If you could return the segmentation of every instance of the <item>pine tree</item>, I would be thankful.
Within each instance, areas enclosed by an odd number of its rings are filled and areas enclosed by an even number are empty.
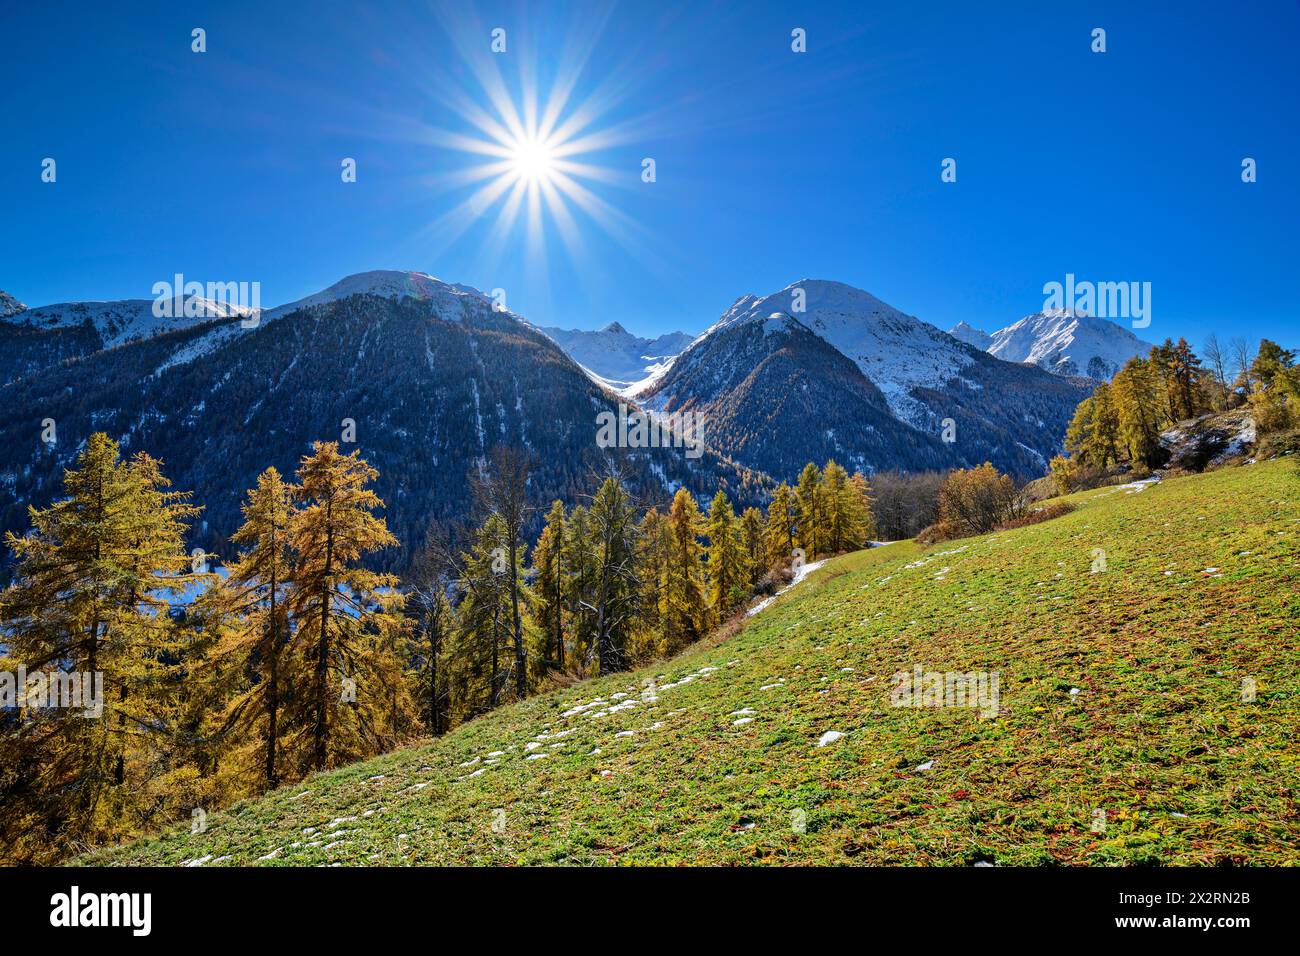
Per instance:
[[[1120,421],[1111,386],[1106,383],[1099,383],[1090,397],[1082,401],[1077,407],[1066,434],[1065,447],[1075,461],[1088,467],[1103,468],[1120,460],[1119,444],[1120,430]]]
[[[769,505],[764,533],[764,542],[768,569],[787,565],[793,558],[796,545],[797,505],[790,488],[786,483],[782,482],[776,489]]]
[[[1151,362],[1138,358],[1128,361],[1112,381],[1111,388],[1118,425],[1118,438],[1128,461],[1150,465],[1155,463],[1159,450],[1158,437],[1161,424],[1159,397]]]
[[[798,542],[805,552],[806,559],[812,560],[825,548],[824,501],[822,486],[822,474],[814,463],[809,462],[801,472],[796,492],[798,517]]]
[[[1295,351],[1285,349],[1268,339],[1262,339],[1255,360],[1249,364],[1248,379],[1253,373],[1254,383],[1247,396],[1258,431],[1263,432],[1279,431],[1291,428],[1300,420],[1300,366],[1296,365]]]
[[[709,586],[709,599],[717,620],[723,620],[747,596],[745,560],[741,542],[739,525],[729,500],[724,491],[719,490],[711,502],[706,532],[709,540],[706,569]]]
[[[855,519],[858,515],[858,509],[854,499],[857,495],[851,488],[847,471],[832,459],[823,470],[822,496],[825,525],[825,550],[833,554],[855,548],[860,544],[859,529],[855,527]]]
[[[1152,351],[1152,357],[1157,360],[1162,377],[1168,415],[1168,424],[1195,417],[1202,411],[1201,396],[1201,379],[1203,374],[1199,358],[1195,355],[1185,339],[1180,338],[1176,345],[1169,340]]]
[[[471,549],[462,555],[459,586],[463,596],[458,611],[459,626],[449,664],[449,677],[453,684],[460,718],[467,719],[497,707],[501,702],[508,675],[502,664],[510,633],[511,606],[505,571],[504,542],[505,530],[499,515],[493,514],[477,529]]]
[[[855,472],[850,480],[850,502],[848,508],[854,548],[864,547],[877,536],[878,532],[874,516],[874,504],[872,490],[868,478],[861,472]]]
[[[310,742],[310,767],[318,770],[382,750],[401,710],[395,712],[389,692],[402,685],[400,662],[392,642],[398,623],[392,612],[401,604],[394,575],[374,573],[361,564],[363,557],[398,543],[381,518],[372,513],[384,504],[367,486],[378,474],[357,452],[342,456],[335,442],[317,442],[298,470],[295,498],[301,503],[290,522],[290,541],[297,560],[288,606],[296,624],[297,663],[302,680],[297,697]]]
[[[1272,340],[1262,339],[1256,356],[1250,366],[1258,387],[1264,390],[1277,389],[1294,394],[1297,379],[1295,350],[1286,350]]]
[[[668,518],[670,543],[664,593],[665,606],[663,627],[667,653],[673,653],[703,636],[708,626],[708,619],[703,564],[703,548],[699,539],[704,532],[704,522],[694,496],[684,488],[678,490],[673,499]]]
[[[546,635],[545,665],[563,670],[565,665],[564,627],[565,621],[565,580],[567,573],[565,560],[566,517],[563,503],[557,499],[552,505],[532,556],[534,575],[534,586],[539,601],[534,612],[538,625]]]
[[[587,508],[579,504],[574,506],[569,515],[566,539],[562,552],[567,574],[565,585],[565,603],[569,626],[569,668],[584,673],[595,657],[595,617],[582,599],[592,588],[594,577],[593,553],[586,544],[592,534]]]
[[[220,734],[235,741],[250,739],[260,740],[260,768],[266,786],[273,789],[281,780],[278,752],[284,732],[280,718],[286,691],[283,657],[291,635],[285,598],[293,577],[288,537],[292,514],[291,490],[273,466],[262,473],[243,506],[244,523],[231,538],[235,544],[247,547],[228,568],[227,578],[200,598],[200,609],[211,608],[220,624],[220,639],[210,656],[209,669],[239,683],[227,701]]]
[[[414,693],[419,705],[422,721],[428,733],[437,736],[447,733],[451,727],[448,683],[446,668],[449,643],[457,628],[457,613],[451,597],[457,573],[449,533],[440,524],[433,523],[426,533],[424,545],[414,558],[409,580],[409,597],[405,609],[412,625],[407,656],[416,672]]]
[[[744,555],[747,587],[751,594],[767,570],[766,551],[764,544],[764,519],[761,511],[754,507],[749,507],[742,513],[740,521],[742,550]]]
[[[637,574],[637,529],[633,502],[618,477],[609,476],[592,500],[588,515],[591,537],[587,543],[593,574],[590,588],[582,599],[595,618],[595,638],[599,673],[603,675],[624,669],[627,663],[626,652],[628,637],[634,627],[639,589]]]
[[[514,656],[514,669],[517,697],[522,700],[527,694],[527,669],[521,601],[521,568],[524,563],[526,546],[522,536],[524,525],[532,511],[527,496],[529,469],[525,453],[516,448],[500,447],[493,450],[489,469],[484,475],[474,477],[471,482],[478,505],[482,510],[496,515],[501,519],[502,539],[501,546],[504,550],[506,583],[510,600],[510,627]]]
[[[12,660],[32,674],[45,673],[66,690],[72,674],[84,675],[82,708],[23,708],[5,733],[5,753],[17,777],[0,806],[0,840],[18,845],[30,831],[10,828],[17,819],[41,827],[43,851],[72,839],[93,842],[127,831],[156,763],[147,736],[170,723],[174,714],[169,679],[182,650],[175,623],[169,613],[168,595],[210,579],[184,550],[184,537],[199,508],[188,503],[186,494],[170,491],[157,461],[142,453],[122,463],[117,444],[102,433],[94,433],[63,478],[67,497],[45,509],[30,508],[31,534],[5,536],[15,562],[14,583],[0,595],[0,616]],[[96,678],[102,678],[102,695],[94,701]]]
[[[641,589],[639,604],[636,645],[632,653],[633,658],[639,660],[646,659],[666,653],[664,626],[667,618],[667,582],[671,550],[671,536],[668,518],[652,506],[641,520],[639,531],[638,577]]]

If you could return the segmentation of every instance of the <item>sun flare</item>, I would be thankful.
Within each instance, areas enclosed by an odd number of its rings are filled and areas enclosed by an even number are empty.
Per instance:
[[[485,56],[471,38],[482,35],[478,30],[464,30],[461,69],[453,80],[429,87],[445,114],[440,125],[420,126],[420,138],[453,157],[438,160],[427,181],[439,190],[458,193],[457,201],[421,229],[430,247],[446,247],[482,223],[483,255],[491,259],[513,254],[518,241],[530,268],[541,270],[550,259],[547,243],[558,239],[571,261],[578,262],[588,255],[584,232],[591,225],[643,262],[653,257],[644,228],[613,199],[642,185],[643,147],[647,120],[641,115],[622,115],[631,87],[625,74],[617,77],[584,74],[600,29],[576,31],[573,40],[544,71],[529,59]]]
[[[511,150],[510,160],[517,178],[530,182],[550,182],[553,178],[555,170],[553,153],[548,143],[537,138],[529,137],[515,142]]]

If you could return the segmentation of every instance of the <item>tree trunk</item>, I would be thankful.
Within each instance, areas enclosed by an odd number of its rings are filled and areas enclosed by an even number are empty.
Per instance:
[[[525,666],[526,658],[522,633],[522,622],[519,604],[516,536],[512,536],[509,555],[511,580],[510,585],[512,608],[514,651],[516,674],[516,691],[518,699],[522,700],[526,696],[527,678]]]
[[[490,707],[494,708],[498,707],[500,692],[499,669],[499,602],[495,602],[492,624],[492,661]]]
[[[439,736],[444,732],[438,702],[438,659],[440,639],[440,625],[435,615],[428,625],[429,640],[430,668],[429,702],[431,731],[435,736]]]
[[[317,709],[313,738],[314,765],[316,770],[324,770],[326,762],[327,724],[327,677],[329,646],[328,630],[331,589],[333,529],[332,524],[332,502],[326,505],[326,553],[322,587],[317,659],[315,670]]]
[[[265,774],[268,785],[273,788],[279,785],[275,768],[278,731],[277,725],[278,713],[278,689],[279,639],[277,609],[277,578],[273,564],[270,585],[270,644],[269,662],[270,670],[267,693],[267,712],[268,720]],[[276,555],[274,532],[272,538],[273,563]]]
[[[565,666],[564,643],[562,625],[563,607],[562,569],[563,565],[561,549],[556,550],[554,607],[555,611],[555,630],[556,658],[559,669],[563,670]]]

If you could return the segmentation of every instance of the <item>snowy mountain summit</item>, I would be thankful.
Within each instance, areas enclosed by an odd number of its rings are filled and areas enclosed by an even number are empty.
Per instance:
[[[939,329],[893,307],[865,291],[840,282],[804,278],[767,297],[741,296],[704,335],[742,323],[766,323],[775,315],[786,315],[803,325],[855,363],[867,377],[881,389],[895,415],[912,424],[928,424],[929,415],[912,393],[914,388],[931,387],[960,375],[973,359],[967,347]]]
[[[624,393],[655,412],[700,408],[709,416],[711,445],[743,463],[792,480],[804,462],[832,457],[855,468],[924,470],[978,464],[987,460],[1016,475],[1042,474],[1086,388],[1080,383],[1031,366],[1001,360],[853,286],[830,280],[802,279],[766,296],[742,295],[658,377]],[[941,439],[946,430],[956,441]]]
[[[0,289],[0,318],[9,318],[23,312],[26,308],[26,306],[8,293]]]
[[[1055,374],[1085,376],[1099,380],[1109,380],[1130,358],[1147,353],[1152,346],[1141,340],[1127,329],[1111,321],[1071,310],[1049,310],[1029,315],[989,336],[961,322],[949,333],[1003,360],[1035,364]],[[987,339],[987,344],[980,346],[980,335]]]
[[[492,304],[492,300],[482,291],[466,285],[445,282],[426,273],[400,270],[373,270],[347,276],[323,290],[300,299],[277,307],[265,313],[264,318],[270,320],[311,306],[324,305],[356,295],[367,295],[396,300],[408,299],[430,303],[434,311],[441,314],[459,311],[462,305],[472,304],[478,307]]]
[[[598,331],[568,330],[552,327],[540,327],[540,331],[557,343],[567,354],[605,384],[616,389],[622,389],[660,374],[672,360],[691,343],[693,336],[680,332],[670,332],[652,339],[634,335],[614,320]]]
[[[987,333],[970,325],[962,320],[958,325],[949,330],[949,334],[961,341],[981,350],[987,350],[992,343],[993,337]]]

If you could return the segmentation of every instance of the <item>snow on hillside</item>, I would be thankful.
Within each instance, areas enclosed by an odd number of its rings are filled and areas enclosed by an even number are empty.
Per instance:
[[[642,396],[651,391],[672,369],[679,356],[672,356],[663,362],[648,368],[649,375],[615,390],[624,397],[642,402]],[[663,404],[661,400],[657,405],[652,405],[645,406],[659,410]]]
[[[467,299],[491,305],[491,300],[485,293],[469,286],[445,282],[425,273],[399,270],[375,270],[349,275],[321,291],[267,311],[264,315],[265,320],[272,320],[306,307],[325,304],[347,298],[353,295],[371,295],[399,300],[407,298],[430,302],[440,314],[452,309],[459,310],[461,303]]]
[[[998,358],[1009,361],[1033,363],[1057,374],[1088,376],[1097,379],[1109,379],[1132,357],[1148,353],[1152,345],[1141,340],[1126,328],[1108,320],[1068,310],[1050,310],[1027,316],[991,336],[987,351]]]
[[[656,387],[672,370],[679,356],[674,354],[659,364],[647,368],[648,375],[619,389],[621,396],[635,400],[644,408],[651,411],[663,411],[675,396],[670,391],[654,394]],[[774,313],[756,324],[755,335],[776,335],[795,327],[808,331],[791,317],[780,313]],[[702,343],[711,335],[724,327],[721,320],[683,347],[682,355],[697,343]],[[725,381],[734,369],[710,365],[709,370],[715,387],[718,382]],[[752,296],[743,297],[757,301]],[[692,352],[693,357],[700,354]]]
[[[553,327],[538,327],[541,331],[558,344],[571,358],[605,384],[617,390],[625,390],[655,377],[667,368],[673,358],[689,345],[693,337],[685,333],[671,332],[652,339],[635,336],[615,321],[597,331],[566,330]]]
[[[9,318],[19,313],[24,311],[27,307],[8,293],[0,289],[0,318]]]
[[[752,617],[760,613],[772,604],[777,599],[801,583],[806,577],[826,564],[827,559],[801,565],[795,569],[790,583],[772,595],[762,600],[746,611],[746,617]]]
[[[154,314],[155,299],[67,302],[27,309],[9,319],[12,323],[43,329],[66,328],[89,325],[97,331],[105,348],[216,319],[246,315],[252,310],[199,297],[179,297],[171,302],[170,315],[161,317]]]
[[[959,375],[974,360],[968,346],[931,325],[898,310],[862,290],[835,281],[805,279],[763,298],[747,295],[738,299],[705,335],[737,323],[768,320],[773,314],[784,313],[801,323],[857,364],[866,376],[880,388],[894,414],[912,425],[925,425],[928,413],[909,393],[913,387],[934,387]],[[796,289],[803,289],[805,310],[796,310]]]

